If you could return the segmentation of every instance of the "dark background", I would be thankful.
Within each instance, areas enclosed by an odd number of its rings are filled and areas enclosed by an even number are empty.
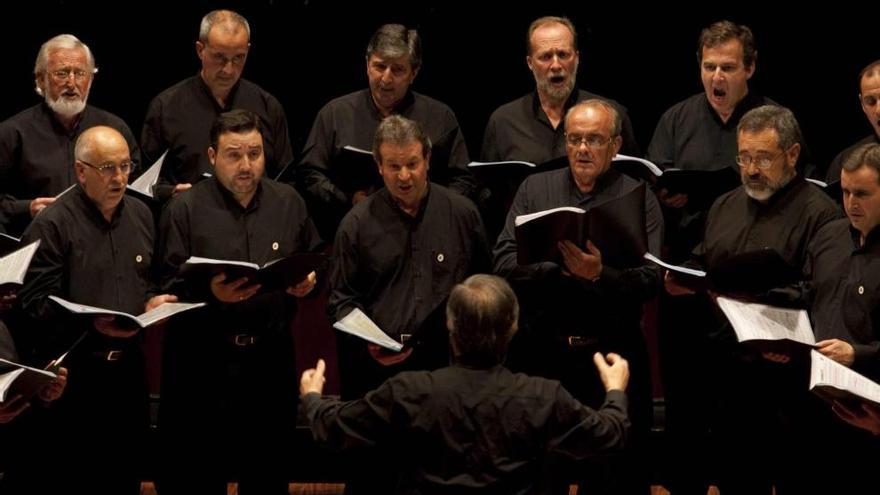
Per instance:
[[[215,8],[233,7],[250,20],[253,46],[243,75],[273,93],[285,106],[297,154],[320,107],[332,98],[365,87],[364,49],[371,33],[382,23],[399,22],[418,29],[423,37],[424,65],[413,89],[448,103],[459,117],[473,159],[477,159],[485,123],[494,108],[533,89],[533,79],[525,64],[525,32],[531,20],[542,15],[568,15],[579,29],[581,58],[578,86],[617,100],[629,108],[641,149],[645,149],[664,109],[690,95],[702,91],[696,59],[696,40],[702,27],[719,19],[748,24],[756,35],[759,53],[752,90],[766,95],[791,108],[800,121],[818,166],[824,167],[838,151],[871,132],[858,104],[857,71],[879,57],[873,11],[835,3],[813,12],[799,7],[773,6],[771,15],[769,4],[739,4],[725,9],[706,5],[699,13],[680,5],[645,6],[627,2],[539,2],[547,7],[521,7],[513,3],[439,2],[425,4],[377,2],[352,5],[334,1],[171,2],[146,2],[94,5],[86,2],[51,0],[4,7],[2,38],[4,49],[3,97],[0,101],[0,118],[7,118],[39,101],[33,90],[33,64],[40,44],[55,34],[70,32],[92,47],[100,71],[93,84],[90,102],[123,117],[139,137],[144,113],[151,98],[170,85],[199,71],[194,45],[201,16]]]

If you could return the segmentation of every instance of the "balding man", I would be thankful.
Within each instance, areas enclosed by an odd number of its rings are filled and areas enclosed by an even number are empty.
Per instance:
[[[166,199],[174,192],[180,192],[202,178],[204,173],[212,173],[213,169],[205,151],[210,146],[209,133],[211,126],[221,113],[237,109],[248,110],[258,115],[262,125],[267,177],[272,178],[294,158],[289,138],[287,120],[282,106],[276,98],[259,86],[241,77],[249,52],[251,31],[248,21],[235,11],[215,10],[203,16],[195,46],[202,67],[197,75],[185,79],[165,90],[153,99],[148,108],[141,137],[145,161],[151,163],[169,150],[163,165],[158,191],[159,196]]]
[[[41,241],[19,295],[23,311],[32,320],[30,332],[39,332],[38,354],[53,358],[84,334],[85,338],[66,359],[71,373],[67,391],[54,410],[58,428],[53,443],[69,448],[88,444],[107,448],[99,461],[87,456],[70,456],[54,467],[52,475],[41,478],[39,482],[63,481],[65,489],[75,486],[90,493],[139,494],[140,454],[148,424],[148,396],[139,333],[111,318],[75,319],[48,298],[53,295],[74,302],[138,315],[176,297],[165,295],[156,296],[147,301],[154,234],[151,214],[144,204],[125,195],[125,189],[132,166],[128,143],[117,130],[99,125],[84,132],[76,142],[74,167],[78,184],[39,215],[24,234],[23,242]]]
[[[566,240],[557,246],[565,262],[519,265],[517,261],[517,238],[514,226],[516,216],[559,207],[577,207],[587,210],[622,197],[645,185],[611,168],[611,159],[622,147],[622,116],[615,106],[603,100],[591,99],[571,107],[564,120],[568,168],[531,175],[519,188],[494,251],[494,271],[508,279],[519,292],[523,307],[523,341],[514,344],[511,357],[514,365],[548,378],[559,379],[572,394],[587,405],[596,406],[602,402],[603,390],[589,359],[593,351],[615,352],[625,357],[632,365],[631,399],[634,441],[637,446],[649,432],[652,411],[647,354],[640,327],[641,305],[656,293],[660,282],[659,273],[652,267],[613,266],[594,244],[578,245]],[[650,252],[658,254],[662,238],[663,220],[657,200],[651,190],[645,190],[645,228]],[[647,488],[647,472],[639,466],[625,466],[628,474],[619,481]]]
[[[61,34],[50,39],[41,46],[34,66],[35,90],[45,100],[0,124],[0,212],[9,234],[19,236],[34,216],[54,200],[54,196],[76,182],[76,177],[71,164],[74,158],[74,144],[83,131],[100,124],[114,128],[125,137],[133,165],[139,163],[139,151],[135,137],[123,119],[86,103],[97,71],[93,54],[87,45],[71,34]]]

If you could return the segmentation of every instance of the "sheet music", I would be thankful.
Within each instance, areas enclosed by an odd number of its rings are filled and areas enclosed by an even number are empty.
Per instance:
[[[809,345],[815,345],[815,338],[806,311],[785,308],[781,308],[755,303],[748,303],[724,297],[717,297],[717,303],[731,323],[740,342],[751,340],[778,340],[787,339]]]
[[[813,349],[810,354],[811,358],[810,386],[811,390],[818,387],[830,387],[840,390],[847,391],[880,405],[880,385],[855,371],[823,355]]]
[[[637,157],[622,154],[618,154],[613,157],[611,161],[635,161],[641,163],[647,167],[655,176],[661,176],[664,172],[655,164],[645,159]]]
[[[168,153],[167,149],[155,163],[151,166],[136,180],[131,184],[128,187],[149,197],[154,197],[153,188],[157,182],[160,174],[162,165]]]
[[[682,266],[674,265],[665,262],[650,253],[645,253],[644,258],[661,266],[669,270],[686,274],[698,277],[706,277],[706,273],[705,271],[688,268]]]
[[[394,351],[399,351],[404,347],[401,343],[393,339],[384,332],[365,314],[360,309],[356,308],[340,320],[333,324],[333,327],[339,330],[359,337],[363,339]]]
[[[77,314],[112,315],[124,317],[134,321],[141,327],[146,327],[160,320],[181,312],[200,307],[205,305],[205,303],[164,303],[151,311],[137,316],[118,311],[71,302],[56,296],[49,296],[49,298],[70,311]]]
[[[29,265],[41,241],[38,240],[1,258],[0,259],[0,284],[6,284],[11,283],[18,284],[22,284]]]

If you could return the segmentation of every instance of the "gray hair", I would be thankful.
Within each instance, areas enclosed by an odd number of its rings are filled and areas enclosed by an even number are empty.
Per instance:
[[[516,296],[507,282],[498,276],[483,274],[477,274],[469,277],[463,282],[455,286],[450,293],[446,309],[447,325],[456,358],[502,361],[505,355],[510,341],[517,330],[519,307]]]
[[[368,60],[373,54],[385,58],[397,58],[407,55],[413,70],[420,68],[422,61],[421,39],[416,29],[408,29],[400,24],[384,24],[371,37],[366,49],[366,56]]]
[[[849,155],[841,167],[848,172],[854,172],[864,166],[872,168],[880,175],[880,144],[874,143],[869,143],[858,147],[852,152]],[[880,178],[877,182],[880,183]]]
[[[743,53],[743,63],[745,67],[750,67],[755,63],[757,56],[757,52],[755,40],[752,32],[748,26],[736,24],[726,20],[713,23],[708,27],[702,30],[699,38],[697,56],[700,63],[702,62],[702,56],[703,48],[713,48],[732,40],[737,40],[741,42]]]
[[[787,150],[794,145],[802,142],[802,134],[799,125],[792,112],[784,107],[772,105],[764,105],[748,111],[742,118],[737,127],[737,134],[744,132],[755,133],[770,129],[776,131],[779,139],[779,145],[782,150]]]
[[[67,49],[71,50],[78,49],[83,50],[86,56],[88,72],[94,74],[98,71],[95,65],[95,61],[92,53],[89,47],[72,34],[60,34],[50,39],[41,45],[36,58],[34,69],[34,75],[37,79],[47,72],[49,58],[52,52],[63,49]],[[35,91],[42,96],[43,93],[38,84]]]
[[[568,123],[570,116],[577,112],[581,111],[588,108],[602,108],[611,115],[612,120],[611,137],[613,138],[620,135],[622,126],[622,118],[620,113],[615,106],[608,102],[600,99],[594,98],[582,101],[573,106],[566,112],[564,120],[566,129],[568,127]]]
[[[382,163],[382,158],[379,150],[381,145],[385,143],[389,143],[397,145],[403,145],[418,141],[422,146],[422,157],[426,159],[431,150],[432,146],[430,139],[417,122],[398,115],[391,115],[382,120],[377,128],[375,133],[372,147],[372,151],[375,161],[380,164]]]
[[[242,16],[236,12],[229,10],[214,10],[205,15],[201,20],[199,32],[199,41],[203,43],[207,43],[209,34],[213,27],[220,24],[230,24],[244,29],[247,35],[249,41],[251,37],[251,31],[248,21]]]
[[[573,39],[573,46],[574,50],[578,50],[578,37],[576,29],[573,23],[567,17],[553,16],[546,16],[535,20],[530,25],[527,32],[526,45],[527,50],[525,54],[532,55],[531,37],[535,30],[549,24],[562,24],[572,33]]]

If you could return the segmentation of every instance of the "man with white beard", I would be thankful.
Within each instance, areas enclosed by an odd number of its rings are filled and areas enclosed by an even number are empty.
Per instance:
[[[54,196],[76,183],[75,171],[70,165],[74,160],[74,145],[80,134],[89,128],[104,125],[115,129],[121,133],[128,144],[132,161],[137,166],[140,162],[140,152],[135,137],[124,121],[115,115],[87,104],[88,95],[97,69],[89,47],[71,34],[61,34],[50,39],[42,45],[37,56],[34,71],[36,93],[45,100],[0,123],[0,220],[11,235],[19,235],[35,215],[54,201]]]

